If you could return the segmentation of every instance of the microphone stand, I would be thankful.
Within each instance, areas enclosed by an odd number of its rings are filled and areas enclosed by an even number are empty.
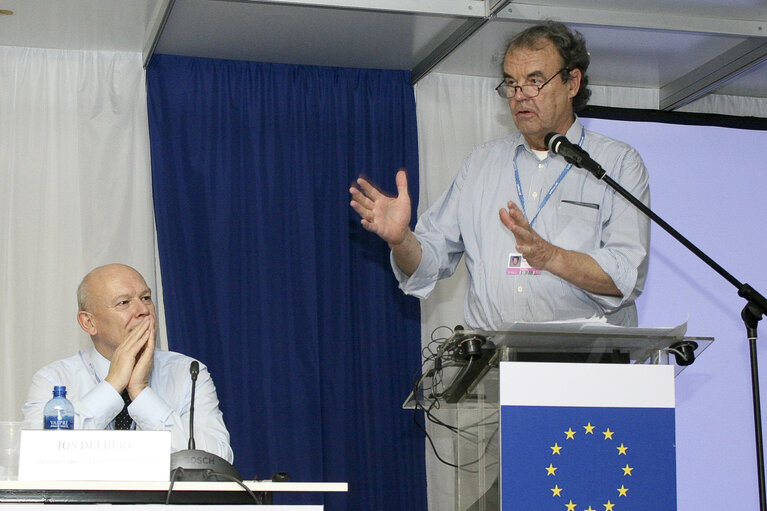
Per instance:
[[[765,492],[765,475],[759,382],[758,375],[757,346],[757,331],[758,323],[767,312],[767,299],[748,284],[742,283],[677,231],[608,175],[600,165],[589,158],[574,157],[560,153],[568,162],[589,171],[599,180],[603,181],[661,227],[673,237],[734,286],[738,291],[738,295],[747,301],[741,315],[745,324],[750,347],[750,358],[756,446],[757,456],[757,468],[759,489],[760,511],[767,511],[767,496]],[[548,134],[547,141],[554,134]]]
[[[190,363],[190,374],[192,383],[189,420],[190,428],[190,436],[187,450],[176,451],[171,454],[171,474],[172,482],[179,481],[232,481],[241,483],[243,479],[235,467],[226,460],[212,453],[196,449],[194,438],[194,410],[195,390],[199,369],[199,363],[195,360]]]
[[[195,450],[196,447],[194,437],[194,413],[195,393],[196,383],[199,372],[199,364],[197,361],[193,361],[190,366],[190,374],[192,382],[189,421],[189,432],[188,450]]]

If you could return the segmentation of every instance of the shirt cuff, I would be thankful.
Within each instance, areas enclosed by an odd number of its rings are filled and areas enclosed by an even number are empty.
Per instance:
[[[636,267],[626,264],[622,264],[618,257],[614,253],[609,250],[597,250],[589,254],[613,281],[615,285],[622,294],[622,296],[612,296],[588,292],[590,297],[608,312],[616,309],[623,305],[627,302],[634,299],[634,290],[636,285],[638,272]]]
[[[435,286],[436,280],[430,276],[430,272],[423,256],[419,265],[415,272],[409,276],[399,268],[394,257],[393,252],[390,255],[390,263],[396,279],[399,283],[399,288],[406,294],[422,299],[427,298]]]
[[[167,419],[171,414],[172,410],[162,398],[150,387],[146,387],[131,403],[128,408],[129,413],[136,424],[136,429],[143,430],[161,430],[165,429]]]
[[[124,402],[121,396],[108,381],[101,381],[94,388],[81,398],[75,411],[81,418],[81,425],[87,429],[102,429],[106,427],[124,407]],[[89,428],[88,425],[93,425]]]

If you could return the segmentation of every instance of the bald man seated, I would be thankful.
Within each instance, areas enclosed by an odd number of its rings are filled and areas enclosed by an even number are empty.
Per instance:
[[[54,385],[66,385],[67,397],[73,404],[75,412],[74,429],[123,429],[172,431],[172,452],[186,449],[188,445],[191,390],[190,365],[193,359],[182,354],[156,349],[157,318],[151,292],[140,272],[126,265],[112,264],[96,268],[85,276],[77,290],[79,326],[91,337],[93,346],[71,357],[51,363],[34,374],[26,403],[23,408],[26,429],[42,429],[44,404],[51,399]],[[195,396],[195,448],[215,454],[232,463],[233,455],[214,384],[205,366],[200,363]]]

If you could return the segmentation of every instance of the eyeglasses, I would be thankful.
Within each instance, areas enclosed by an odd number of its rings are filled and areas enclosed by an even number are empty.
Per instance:
[[[505,80],[500,83],[495,89],[502,98],[509,99],[516,96],[517,90],[521,90],[523,95],[528,98],[534,98],[538,96],[542,88],[563,72],[568,71],[569,70],[565,67],[561,69],[550,78],[541,84],[532,83],[521,85],[515,85],[507,84]]]

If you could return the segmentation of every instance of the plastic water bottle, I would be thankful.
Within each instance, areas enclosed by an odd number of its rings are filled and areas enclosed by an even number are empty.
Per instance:
[[[54,386],[53,393],[53,398],[47,402],[44,408],[44,429],[74,429],[74,409],[72,403],[66,399],[66,386]]]

